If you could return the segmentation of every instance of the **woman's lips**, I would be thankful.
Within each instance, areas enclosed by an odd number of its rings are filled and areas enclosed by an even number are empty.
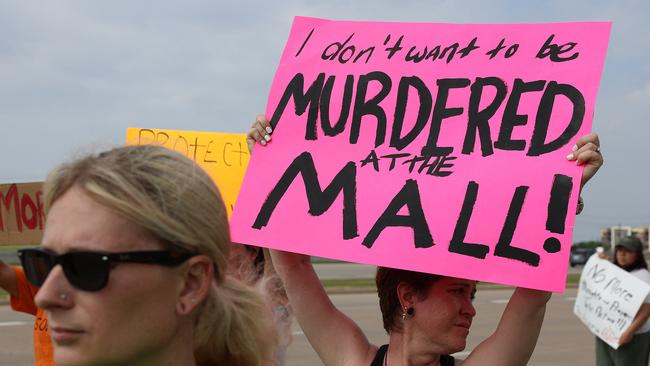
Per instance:
[[[77,341],[85,333],[81,330],[68,328],[56,326],[49,326],[49,332],[52,339],[57,345],[64,345],[71,344]]]
[[[470,330],[471,323],[467,322],[462,322],[454,324],[456,326],[465,329],[469,332],[469,328]]]

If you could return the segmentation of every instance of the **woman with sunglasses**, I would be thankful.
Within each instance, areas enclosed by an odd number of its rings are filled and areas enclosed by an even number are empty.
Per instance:
[[[325,365],[381,366],[424,365],[428,366],[481,365],[492,366],[525,365],[531,356],[542,326],[546,305],[551,296],[550,292],[518,288],[513,293],[494,333],[478,345],[465,360],[457,360],[451,355],[466,348],[466,342],[476,310],[472,302],[476,289],[476,281],[395,269],[379,267],[376,276],[379,301],[384,327],[389,337],[388,344],[378,347],[370,342],[357,324],[333,305],[317,276],[308,256],[293,253],[271,250],[272,258],[278,273],[283,281],[295,316],[312,346]],[[581,187],[594,175],[603,163],[598,136],[592,133],[579,139],[567,159],[585,167],[582,174]],[[247,138],[263,145],[270,143],[272,130],[266,117],[260,114],[252,126]]]
[[[49,175],[44,187],[46,222],[41,248],[20,251],[19,255],[28,279],[40,289],[36,296],[36,304],[45,310],[54,347],[56,365],[260,365],[273,363],[275,335],[270,315],[262,299],[249,288],[225,276],[226,263],[230,238],[225,207],[217,189],[207,174],[192,161],[177,153],[157,146],[131,146],[112,150],[60,166]]]

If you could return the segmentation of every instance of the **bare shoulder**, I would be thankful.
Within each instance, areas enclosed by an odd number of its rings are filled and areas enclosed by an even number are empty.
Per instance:
[[[360,357],[354,360],[349,360],[352,362],[346,363],[346,366],[371,365],[379,349],[380,348],[371,343],[368,343],[368,347],[366,351],[365,355],[360,355]]]

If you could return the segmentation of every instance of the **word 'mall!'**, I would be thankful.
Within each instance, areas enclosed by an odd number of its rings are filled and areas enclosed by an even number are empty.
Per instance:
[[[273,138],[265,147],[257,146],[230,223],[234,241],[322,257],[555,291],[563,291],[582,168],[566,159],[577,139],[590,131],[597,88],[610,29],[610,23],[584,23],[497,25],[476,25],[334,21],[299,17],[295,20],[269,95],[266,115],[273,128]]]

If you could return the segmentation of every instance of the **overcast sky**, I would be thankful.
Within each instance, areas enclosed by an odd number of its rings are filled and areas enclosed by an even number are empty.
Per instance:
[[[41,2],[0,0],[0,121],[2,141],[0,145],[0,183],[42,180],[54,165],[94,146],[110,147],[123,144],[126,128],[130,126],[229,132],[245,132],[254,116],[265,108],[267,94],[294,16],[299,15],[345,20],[364,20],[475,23],[505,23],[610,20],[614,23],[595,112],[594,130],[600,134],[606,163],[596,179],[585,189],[585,212],[577,218],[574,240],[597,239],[600,227],[612,225],[650,225],[650,171],[648,167],[650,127],[650,41],[645,24],[650,16],[650,4],[647,0],[629,1],[381,1],[193,1],[52,1]]]

